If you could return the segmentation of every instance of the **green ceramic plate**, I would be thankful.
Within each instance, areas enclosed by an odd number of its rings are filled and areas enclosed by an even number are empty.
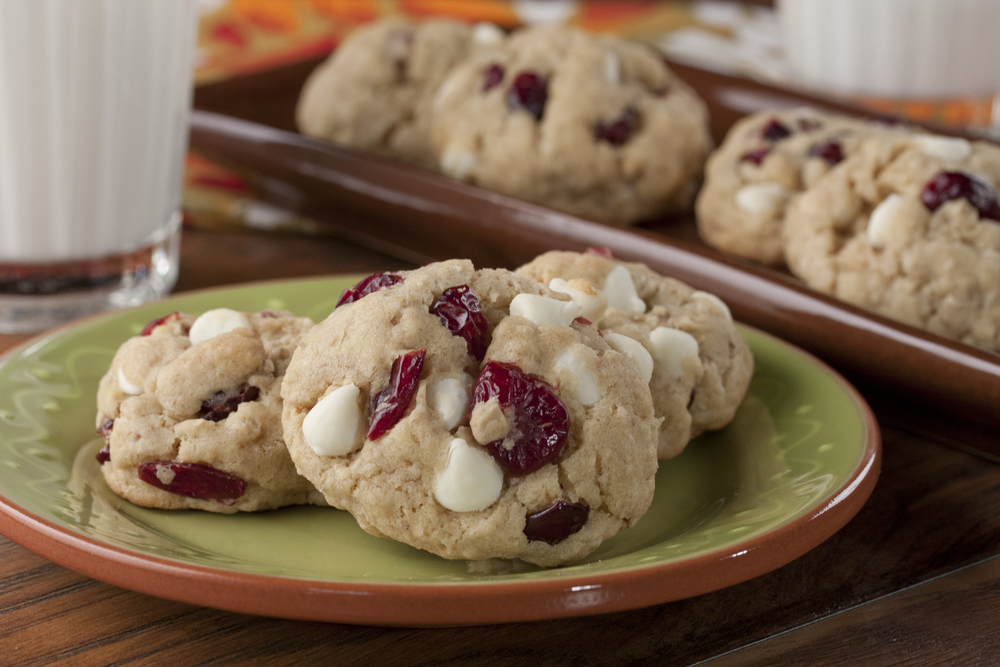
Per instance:
[[[879,472],[879,434],[869,408],[849,384],[816,359],[755,329],[741,329],[753,350],[757,368],[747,397],[730,427],[698,438],[677,458],[660,466],[653,506],[635,527],[608,541],[582,563],[549,571],[517,563],[448,561],[404,545],[369,536],[344,512],[311,506],[235,516],[144,509],[117,498],[103,483],[94,455],[103,443],[94,432],[96,386],[118,346],[152,319],[176,310],[198,313],[221,305],[247,311],[281,307],[319,320],[331,311],[342,289],[355,281],[351,277],[269,283],[198,293],[88,320],[30,342],[0,360],[0,532],[58,563],[107,582],[167,598],[250,613],[355,623],[421,625],[503,622],[612,611],[684,598],[742,581],[785,564],[825,540],[854,515],[868,497]]]

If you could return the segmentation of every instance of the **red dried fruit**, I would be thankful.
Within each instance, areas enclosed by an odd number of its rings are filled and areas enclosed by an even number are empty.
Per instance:
[[[268,309],[260,311],[260,318],[278,318],[279,316],[275,311]]]
[[[594,134],[597,139],[606,141],[614,146],[621,146],[630,138],[638,126],[639,122],[639,116],[637,110],[627,106],[615,120],[608,124],[601,122],[597,124],[594,130]]]
[[[507,93],[507,106],[511,109],[523,108],[534,116],[538,121],[542,117],[547,99],[547,80],[535,73],[528,71],[517,73]]]
[[[480,361],[484,358],[487,347],[487,334],[488,324],[476,294],[466,284],[445,289],[431,307],[430,312],[439,316],[444,326],[454,335],[465,338],[469,355]]]
[[[823,123],[820,121],[812,119],[802,118],[804,119],[799,119],[798,124],[799,128],[804,131],[810,131],[818,129],[822,127]]]
[[[486,92],[502,83],[505,73],[504,68],[498,64],[493,64],[487,68],[483,76],[483,83],[482,92]]]
[[[110,444],[105,444],[99,452],[95,456],[95,458],[100,465],[111,460],[110,449]]]
[[[585,254],[596,255],[610,260],[614,259],[613,253],[611,249],[607,247],[590,247],[586,249]]]
[[[510,449],[505,448],[503,438],[486,444],[486,448],[501,467],[514,477],[519,477],[535,471],[556,458],[565,442],[569,426],[568,414],[564,405],[556,395],[552,386],[540,379],[522,372],[516,365],[489,360],[484,366],[476,382],[473,393],[473,405],[496,398],[507,416],[510,426],[506,440],[513,443]]]
[[[335,307],[356,301],[371,293],[385,289],[403,281],[402,277],[396,274],[386,273],[375,273],[365,278],[343,292]]]
[[[776,142],[788,137],[793,133],[789,128],[776,119],[771,119],[761,130],[760,136],[767,141]]]
[[[235,394],[227,394],[222,391],[217,392],[213,397],[203,402],[199,411],[198,416],[204,419],[215,422],[223,420],[236,410],[241,403],[256,400],[259,396],[259,387],[245,384],[240,386]]]
[[[819,157],[824,159],[831,166],[838,164],[844,157],[840,143],[834,140],[821,144],[817,144],[811,147],[808,152],[808,156],[813,157]]]
[[[526,516],[526,524],[523,532],[530,541],[543,541],[551,545],[555,545],[583,528],[589,516],[589,506],[585,503],[570,503],[563,500],[557,500],[554,504],[545,509]]]
[[[114,420],[109,418],[103,421],[96,431],[98,435],[105,439],[105,444],[102,448],[95,456],[98,463],[102,465],[111,459],[110,452],[110,436],[113,429]]]
[[[751,163],[759,166],[771,151],[771,148],[765,147],[746,152],[740,157],[740,161],[750,162]]]
[[[990,185],[971,175],[961,172],[939,172],[925,185],[921,195],[921,201],[930,211],[934,211],[946,202],[955,199],[965,199],[978,211],[979,217],[1000,221],[1000,207],[996,194]]]
[[[368,440],[375,440],[391,430],[404,414],[417,390],[427,348],[403,353],[394,360],[391,368],[389,385],[378,394],[373,396],[369,406],[370,421],[367,436]]]
[[[221,501],[230,501],[238,499],[245,493],[247,482],[240,478],[207,465],[190,463],[160,462],[149,462],[138,465],[138,473],[140,480],[168,492],[194,498]]]
[[[176,311],[148,323],[141,332],[140,336],[149,336],[155,328],[174,320],[180,319],[180,314]]]

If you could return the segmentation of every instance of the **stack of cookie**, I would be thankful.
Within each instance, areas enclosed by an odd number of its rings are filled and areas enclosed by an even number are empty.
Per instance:
[[[299,102],[298,121],[302,133],[427,167],[484,188],[610,224],[623,225],[689,206],[711,145],[706,106],[687,85],[668,69],[659,55],[642,45],[612,36],[587,34],[570,28],[531,27],[508,34],[491,25],[468,26],[453,21],[437,20],[415,25],[398,21],[379,22],[356,30],[308,80]]]
[[[544,567],[574,562],[643,516],[652,501],[658,461],[676,456],[700,431],[722,427],[731,420],[748,387],[754,361],[722,301],[637,265],[617,262],[603,253],[555,253],[546,254],[517,271],[477,270],[466,260],[443,261],[414,271],[370,276],[345,292],[333,313],[318,325],[282,312],[242,313],[220,308],[197,317],[173,313],[122,345],[100,385],[97,423],[108,444],[97,457],[110,488],[137,504],[168,509],[192,508],[220,512],[249,511],[299,503],[328,504],[351,512],[364,530],[454,559],[518,558]]]
[[[734,126],[722,146],[708,161],[705,183],[697,202],[699,233],[707,243],[727,252],[771,265],[785,265],[811,287],[886,316],[983,349],[1000,351],[1000,206],[996,195],[1000,182],[1000,147],[993,145],[802,109],[754,114]]]

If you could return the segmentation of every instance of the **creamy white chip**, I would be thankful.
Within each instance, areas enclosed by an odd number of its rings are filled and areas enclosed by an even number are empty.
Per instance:
[[[155,475],[160,483],[166,486],[171,485],[177,473],[167,465],[157,465],[155,471]]]
[[[620,71],[620,63],[616,54],[612,52],[606,52],[604,58],[604,72],[606,80],[609,82],[616,85],[620,83],[621,78]]]
[[[698,298],[707,300],[713,303],[726,317],[730,322],[734,321],[729,308],[725,302],[717,296],[708,292],[700,291],[696,291],[691,294],[692,298]]]
[[[575,318],[579,317],[582,309],[580,305],[571,301],[563,301],[543,296],[523,293],[515,296],[510,305],[510,315],[526,318],[538,325],[548,324],[558,326],[569,326]]]
[[[476,163],[476,156],[473,152],[463,148],[455,147],[450,147],[442,153],[440,160],[441,172],[458,180],[462,180],[469,172]]]
[[[631,274],[625,266],[617,265],[607,276],[604,283],[603,290],[608,300],[608,306],[627,312],[645,313],[646,307],[644,302],[638,295]]]
[[[581,345],[577,344],[563,352],[554,362],[554,367],[562,367],[571,373],[576,379],[577,398],[584,406],[591,406],[598,402],[602,395],[595,376],[591,373],[583,356],[580,351]]]
[[[123,369],[119,368],[118,371],[118,382],[121,390],[130,395],[138,395],[144,392],[142,388],[128,381],[124,374]]]
[[[473,40],[476,44],[483,45],[493,45],[501,43],[504,39],[505,35],[504,31],[498,26],[489,22],[479,22],[473,26]]]
[[[445,378],[428,387],[427,400],[431,409],[440,414],[449,432],[463,421],[467,414],[474,380],[470,375],[464,373],[458,378]]]
[[[659,327],[650,332],[650,341],[653,351],[654,363],[670,376],[676,378],[683,374],[684,363],[687,358],[697,358],[699,353],[699,346],[697,340],[687,332],[667,327]]]
[[[320,400],[307,414],[303,421],[302,432],[307,444],[320,456],[341,456],[356,450],[363,440],[361,408],[357,402],[361,391],[355,384],[348,384],[338,388]]]
[[[971,152],[971,143],[965,139],[932,135],[920,135],[913,138],[912,142],[918,147],[920,151],[927,155],[951,161],[960,162],[967,158]]]
[[[893,235],[893,230],[896,225],[896,221],[905,203],[903,197],[898,194],[891,194],[874,209],[870,217],[866,233],[869,244],[874,248],[879,249],[884,248]]]
[[[561,278],[554,278],[550,281],[549,288],[557,292],[564,293],[570,296],[573,302],[579,305],[581,309],[579,317],[582,317],[594,323],[598,322],[603,315],[608,305],[608,300],[606,295],[585,281],[567,281]]]
[[[778,183],[758,183],[745,186],[736,192],[735,201],[746,212],[757,215],[766,214],[773,214],[782,208],[792,193]]]
[[[198,317],[190,328],[189,337],[193,345],[238,328],[251,328],[250,322],[243,313],[226,308],[221,308],[207,311]]]
[[[447,509],[458,512],[470,512],[485,509],[497,501],[502,490],[503,482],[503,472],[499,466],[484,449],[471,446],[462,438],[456,438],[451,441],[445,467],[435,482],[434,489],[435,499]]]
[[[609,346],[614,350],[628,357],[635,365],[644,382],[648,384],[651,378],[654,365],[652,357],[647,349],[638,341],[622,334],[614,333],[607,333],[604,337]]]

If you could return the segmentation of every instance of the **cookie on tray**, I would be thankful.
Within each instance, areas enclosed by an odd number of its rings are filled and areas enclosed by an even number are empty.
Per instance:
[[[414,24],[398,19],[390,19],[357,28],[310,77],[303,89],[297,109],[297,122],[302,133],[349,147],[369,151],[431,169],[436,169],[437,160],[429,138],[431,101],[444,77],[476,47],[486,47],[504,40],[504,32],[488,23],[473,27],[453,20],[440,19]]]
[[[705,105],[690,88],[667,68],[660,56],[644,45],[607,35],[589,35],[571,28],[533,27],[516,32],[496,51],[476,55],[453,70],[441,87],[434,102],[432,134],[443,174],[507,195],[610,224],[623,225],[689,206],[711,144]]]
[[[321,494],[305,479],[297,474],[282,437],[280,389],[284,372],[301,337],[313,326],[313,321],[278,310],[249,314],[222,308],[208,311],[197,317],[176,312],[149,324],[141,335],[129,339],[119,348],[99,386],[97,400],[97,427],[108,443],[98,456],[104,478],[113,492],[138,505],[166,509],[197,509],[223,513],[264,510],[295,504],[326,504]]]
[[[663,419],[659,433],[658,455],[661,460],[677,456],[692,438],[704,431],[722,428],[731,421],[747,390],[753,373],[753,358],[748,345],[735,327],[728,307],[717,296],[696,290],[677,280],[662,276],[642,264],[613,261],[609,254],[551,251],[517,269],[518,273],[578,299],[588,294],[603,296],[607,307],[601,314],[599,307],[593,311],[595,320],[610,346],[643,361],[644,375],[650,387],[657,416]]]
[[[884,127],[875,123],[802,108],[785,111],[763,111],[744,118],[732,127],[722,145],[709,158],[705,172],[705,181],[696,201],[698,232],[704,242],[725,252],[770,265],[781,265],[783,261],[781,230],[787,206],[794,196],[816,183],[834,166],[855,150],[855,146],[865,134]]]
[[[517,558],[546,567],[576,561],[643,515],[653,498],[657,425],[649,390],[632,360],[605,344],[594,325],[577,320],[580,305],[536,283],[503,270],[476,270],[469,261],[453,260],[398,274],[376,274],[348,290],[331,316],[308,333],[295,353],[283,387],[285,436],[298,469],[322,491],[331,505],[350,511],[364,530],[453,559]]]
[[[790,207],[784,228],[785,252],[791,271],[813,288],[888,317],[987,350],[1000,351],[1000,206],[996,200],[1000,181],[1000,147],[984,142],[923,134],[885,133],[868,137],[854,154]]]

